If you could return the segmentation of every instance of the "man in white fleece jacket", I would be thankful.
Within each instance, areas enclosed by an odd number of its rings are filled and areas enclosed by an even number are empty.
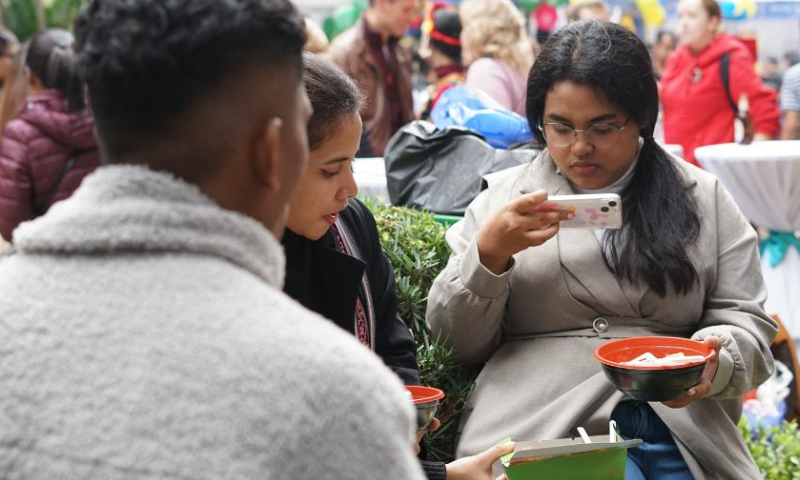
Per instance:
[[[338,327],[299,306],[281,292],[285,257],[276,238],[283,231],[287,200],[307,160],[305,125],[310,110],[300,78],[303,22],[288,0],[95,0],[75,23],[81,74],[86,81],[105,165],[88,178],[72,198],[57,205],[46,216],[23,225],[15,232],[13,253],[0,264],[0,477],[6,480],[227,479],[422,479],[422,473],[412,451],[414,412],[397,379],[371,353]]]

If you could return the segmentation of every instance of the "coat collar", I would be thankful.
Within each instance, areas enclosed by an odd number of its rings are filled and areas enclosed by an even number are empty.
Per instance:
[[[285,288],[286,293],[300,302],[305,306],[328,318],[347,331],[354,332],[354,323],[356,299],[360,292],[360,282],[366,267],[363,261],[338,251],[334,247],[331,231],[317,241],[313,241],[287,230],[283,240],[283,244],[287,254],[287,280]],[[312,282],[318,282],[321,288],[315,289]],[[310,298],[309,295],[319,294],[322,298]]]
[[[114,165],[100,168],[86,178],[72,197],[53,206],[44,217],[23,224],[15,231],[14,242],[18,254],[87,255],[145,255],[161,253],[202,255],[220,258],[250,272],[275,288],[281,288],[284,278],[284,255],[277,240],[263,225],[252,218],[222,208],[201,192],[198,187],[166,173],[153,171],[143,166],[127,165]]]

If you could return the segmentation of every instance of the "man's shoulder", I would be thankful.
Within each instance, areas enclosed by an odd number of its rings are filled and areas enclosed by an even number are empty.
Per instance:
[[[364,35],[364,29],[360,20],[357,23],[334,38],[326,54],[331,60],[340,65],[345,58],[353,54],[354,52],[363,50],[366,43]]]

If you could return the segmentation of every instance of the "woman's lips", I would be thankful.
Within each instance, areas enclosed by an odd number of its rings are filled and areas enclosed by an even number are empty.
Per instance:
[[[324,215],[325,220],[329,222],[331,225],[335,223],[335,222],[338,217],[338,213],[336,213],[332,214]]]
[[[571,165],[571,168],[581,175],[586,175],[594,173],[599,167],[597,165],[588,163],[582,163],[578,162]]]

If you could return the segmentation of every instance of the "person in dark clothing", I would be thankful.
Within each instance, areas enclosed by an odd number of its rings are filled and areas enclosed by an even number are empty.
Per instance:
[[[361,123],[358,113],[361,97],[342,88],[334,89],[332,84],[324,85],[321,78],[315,77],[316,67],[323,73],[330,74],[334,67],[323,60],[308,56],[304,58],[311,67],[306,75],[307,90],[315,112],[309,122],[308,132],[312,162],[292,198],[286,233],[283,241],[287,256],[287,272],[284,291],[305,306],[332,320],[341,327],[354,333],[360,342],[376,352],[393,371],[407,384],[418,385],[420,380],[415,354],[415,344],[409,330],[397,313],[396,296],[391,266],[382,253],[374,219],[363,204],[351,199],[358,191],[349,167],[354,154],[349,141],[354,136],[360,139]],[[324,87],[329,96],[323,105],[320,90]],[[332,124],[337,126],[338,135],[329,135]]]
[[[364,204],[354,198],[358,190],[352,174],[351,165],[360,143],[362,127],[359,111],[363,100],[354,82],[336,65],[306,52],[304,80],[313,111],[308,124],[309,165],[290,200],[287,228],[282,241],[286,255],[285,293],[355,335],[361,343],[376,353],[405,384],[420,384],[420,377],[415,355],[416,347],[409,330],[398,314],[394,278],[391,266],[382,251],[374,218]],[[491,480],[491,464],[501,456],[513,450],[513,446],[492,447],[481,454],[460,459],[449,464],[423,461],[423,467],[429,479]]]
[[[363,123],[361,143],[359,149],[359,157],[383,156],[389,140],[401,127],[414,120],[414,108],[412,92],[412,51],[400,41],[416,15],[417,0],[369,0],[367,8],[355,25],[333,39],[326,56],[357,81],[366,98],[360,114]]]

